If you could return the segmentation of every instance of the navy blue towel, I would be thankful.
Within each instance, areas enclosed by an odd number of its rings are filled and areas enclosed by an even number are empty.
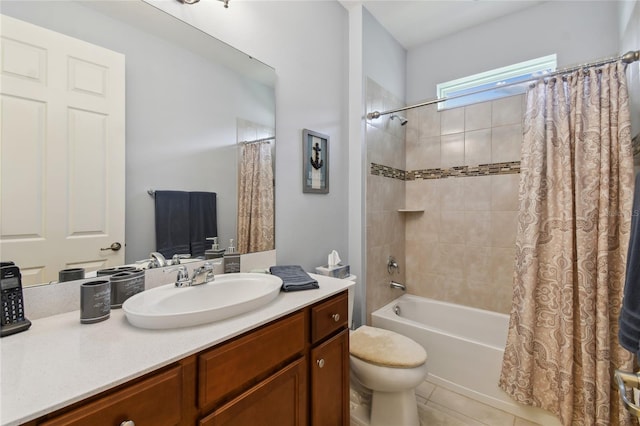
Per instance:
[[[300,265],[281,265],[269,267],[271,274],[279,277],[283,280],[282,291],[288,292],[289,291],[293,291],[313,289],[319,288],[318,282],[307,274]]]
[[[190,232],[190,252],[192,257],[204,256],[207,245],[211,244],[206,241],[206,237],[214,237],[218,236],[217,229],[217,220],[216,193],[210,192],[189,192],[190,208],[189,207]]]
[[[636,177],[631,223],[631,228],[627,261],[623,303],[619,320],[619,341],[622,346],[633,353],[637,353],[640,360],[640,172]]]
[[[155,191],[155,219],[156,241],[156,250],[167,258],[171,258],[175,254],[181,254],[190,253],[189,202],[189,193],[182,191]]]

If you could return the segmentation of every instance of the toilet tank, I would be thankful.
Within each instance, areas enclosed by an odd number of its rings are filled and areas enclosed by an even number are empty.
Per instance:
[[[355,285],[348,288],[348,328],[353,330],[353,319],[354,302],[356,287]],[[343,279],[356,283],[357,278],[358,277],[352,274]]]

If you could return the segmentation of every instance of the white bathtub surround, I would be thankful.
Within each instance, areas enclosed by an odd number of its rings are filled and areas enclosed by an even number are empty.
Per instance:
[[[73,311],[35,320],[28,331],[3,338],[0,347],[2,365],[0,425],[7,426],[18,425],[121,384],[262,325],[349,288],[354,282],[315,275],[320,285],[319,289],[280,294],[274,301],[255,311],[214,323],[180,329],[162,330],[148,330],[135,328],[128,323],[121,308],[112,310],[109,320],[94,324],[81,324],[79,312]]]
[[[497,387],[508,328],[508,316],[497,313],[410,295],[404,295],[372,313],[372,325],[397,332],[410,338],[422,345],[428,353],[428,373],[427,380],[434,385],[527,420],[547,426],[561,425],[558,419],[546,411],[517,404]],[[394,308],[399,308],[399,316],[394,312]]]

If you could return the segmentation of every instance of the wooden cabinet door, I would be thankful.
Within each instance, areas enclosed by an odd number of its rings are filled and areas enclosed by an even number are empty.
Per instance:
[[[306,337],[305,329],[306,323],[304,312],[298,312],[286,318],[277,321],[241,337],[231,342],[220,345],[204,353],[199,356],[198,401],[199,408],[207,410],[221,401],[237,394],[276,370],[290,360],[304,353]]]
[[[311,374],[311,426],[336,426],[340,425],[347,426],[349,422],[349,338],[348,329],[344,331],[311,350],[311,364],[310,368]]]
[[[303,357],[285,367],[213,412],[198,423],[201,426],[306,426],[307,422],[307,360]]]

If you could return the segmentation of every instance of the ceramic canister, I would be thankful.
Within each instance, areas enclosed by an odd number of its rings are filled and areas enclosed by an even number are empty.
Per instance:
[[[121,308],[124,301],[135,294],[144,291],[145,287],[145,272],[141,270],[137,271],[125,271],[119,272],[110,276],[111,288],[111,293],[110,297],[111,303],[111,308]]]
[[[89,281],[81,284],[81,296],[80,319],[81,323],[85,324],[96,323],[108,319],[110,315],[110,297],[111,289],[110,280],[103,280]]]
[[[59,271],[59,282],[63,282],[77,280],[85,278],[85,272],[84,268],[71,268],[69,269],[64,269]]]

